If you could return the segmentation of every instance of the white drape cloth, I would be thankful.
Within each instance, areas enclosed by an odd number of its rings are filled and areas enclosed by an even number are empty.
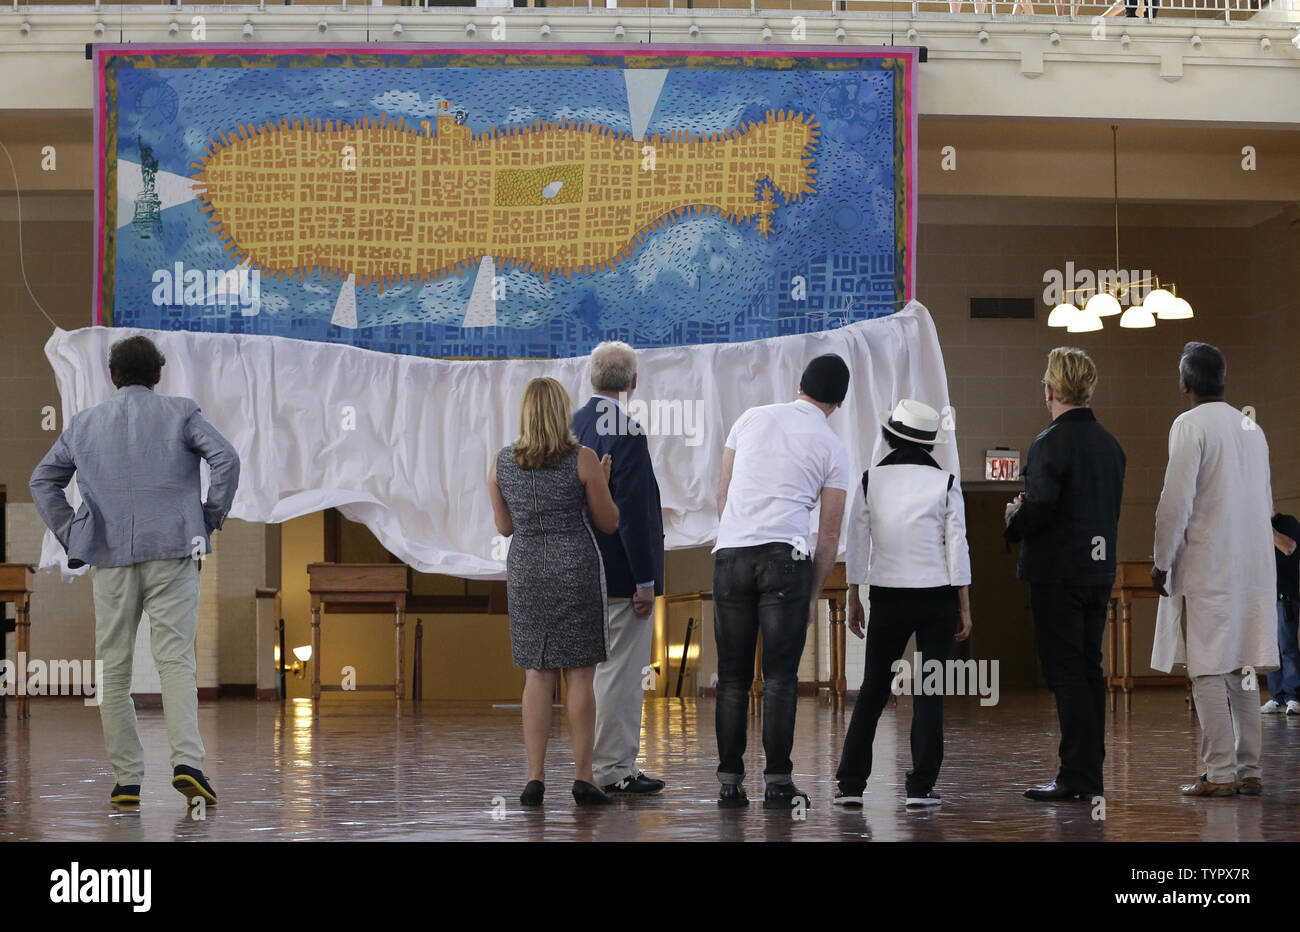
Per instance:
[[[548,374],[566,386],[575,410],[591,396],[588,359],[452,361],[382,353],[342,345],[269,336],[91,327],[70,332],[57,329],[45,347],[61,392],[64,421],[114,392],[105,364],[111,343],[139,332],[151,337],[168,359],[157,391],[191,397],[239,451],[242,477],[230,516],[254,522],[279,522],[331,507],[367,526],[387,549],[418,571],[481,578],[504,578],[504,545],[496,536],[486,478],[497,451],[517,436],[519,402],[527,380]],[[629,400],[632,415],[645,425],[659,483],[668,549],[709,544],[717,528],[715,497],[724,440],[733,422],[747,407],[794,399],[802,369],[816,354],[838,352],[850,366],[851,382],[844,406],[829,417],[859,476],[879,447],[880,417],[901,397],[915,398],[943,411],[948,403],[946,373],[933,321],[924,306],[913,302],[896,314],[830,331],[747,342],[648,349],[638,353],[639,385]],[[64,551],[47,531],[40,567],[67,571]],[[941,467],[959,475],[955,443],[934,450]],[[664,413],[655,431],[653,405]]]
[[[1196,406],[1174,420],[1169,437],[1169,459],[1155,520],[1154,559],[1157,568],[1168,570],[1166,589],[1171,596],[1159,599],[1151,667],[1169,673],[1175,665],[1185,664],[1191,677],[1230,673],[1248,666],[1261,673],[1279,668],[1276,611],[1276,572],[1271,521],[1272,509],[1268,446],[1261,428],[1241,411],[1221,401]]]

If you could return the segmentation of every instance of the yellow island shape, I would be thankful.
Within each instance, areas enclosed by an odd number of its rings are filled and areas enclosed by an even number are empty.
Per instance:
[[[243,126],[210,142],[193,178],[201,206],[227,253],[272,277],[307,276],[318,270],[327,280],[353,277],[363,288],[378,282],[382,290],[404,283],[421,284],[476,267],[485,256],[547,277],[591,273],[626,258],[647,233],[688,215],[717,214],[736,224],[752,222],[760,235],[769,235],[778,192],[788,204],[814,191],[814,159],[819,131],[815,118],[791,111],[769,111],[762,121],[707,136],[678,132],[639,139],[597,124],[566,119],[474,133],[448,115],[438,115],[436,135],[426,120],[418,130],[399,120],[364,118],[358,126],[311,119]],[[349,146],[355,163],[346,163]]]

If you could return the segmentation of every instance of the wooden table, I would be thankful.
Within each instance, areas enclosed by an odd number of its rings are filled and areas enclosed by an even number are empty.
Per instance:
[[[1154,564],[1150,561],[1117,562],[1115,580],[1107,611],[1107,636],[1109,671],[1106,681],[1111,711],[1116,708],[1117,690],[1122,690],[1126,704],[1130,699],[1135,680],[1132,674],[1132,653],[1131,608],[1134,598],[1158,598],[1159,594],[1153,586],[1150,574]]]
[[[405,698],[404,669],[404,621],[409,583],[409,568],[403,564],[362,564],[314,563],[308,565],[312,636],[312,700],[318,701],[322,690],[343,691],[343,685],[322,684],[320,673],[322,666],[320,624],[327,605],[340,606],[335,611],[349,613],[372,613],[392,607],[395,617],[395,682],[391,684],[357,685],[346,690],[393,690],[398,702]]]
[[[16,649],[15,668],[27,662],[30,645],[30,597],[33,591],[35,566],[27,564],[0,563],[0,604],[12,601],[15,605],[15,633]],[[29,701],[25,691],[17,696],[17,718],[22,720],[30,717]]]
[[[838,563],[833,566],[819,597],[828,601],[829,609],[830,668],[827,679],[801,684],[826,691],[826,701],[833,711],[841,714],[844,710],[847,684],[846,675],[846,610],[848,585],[846,579],[844,564]],[[756,712],[761,710],[763,688],[762,665],[762,637],[760,632],[757,641],[754,679],[750,689],[751,709]]]

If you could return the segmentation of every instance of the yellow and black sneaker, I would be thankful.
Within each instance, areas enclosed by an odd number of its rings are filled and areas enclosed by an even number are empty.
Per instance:
[[[201,770],[183,765],[174,768],[174,774],[171,785],[180,792],[191,802],[196,798],[202,798],[207,806],[215,806],[218,798]]]
[[[140,785],[123,785],[115,784],[110,796],[110,803],[114,808],[126,809],[137,808],[140,804]]]

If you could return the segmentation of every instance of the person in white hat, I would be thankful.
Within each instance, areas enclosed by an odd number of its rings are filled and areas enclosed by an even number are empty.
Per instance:
[[[970,569],[962,492],[956,476],[942,469],[930,454],[935,444],[949,442],[940,432],[940,413],[922,402],[904,399],[883,416],[883,438],[891,450],[877,465],[864,471],[851,514],[846,549],[849,630],[863,639],[865,614],[858,590],[869,584],[870,623],[866,628],[865,676],[853,710],[836,777],[839,785],[835,805],[860,807],[872,765],[872,748],[877,722],[889,698],[894,666],[915,634],[918,663],[946,662],[954,640],[966,640],[972,627],[968,596]],[[906,807],[921,808],[940,805],[940,796],[933,790],[943,757],[942,688],[938,694],[914,695],[911,740],[913,767],[906,775]]]

